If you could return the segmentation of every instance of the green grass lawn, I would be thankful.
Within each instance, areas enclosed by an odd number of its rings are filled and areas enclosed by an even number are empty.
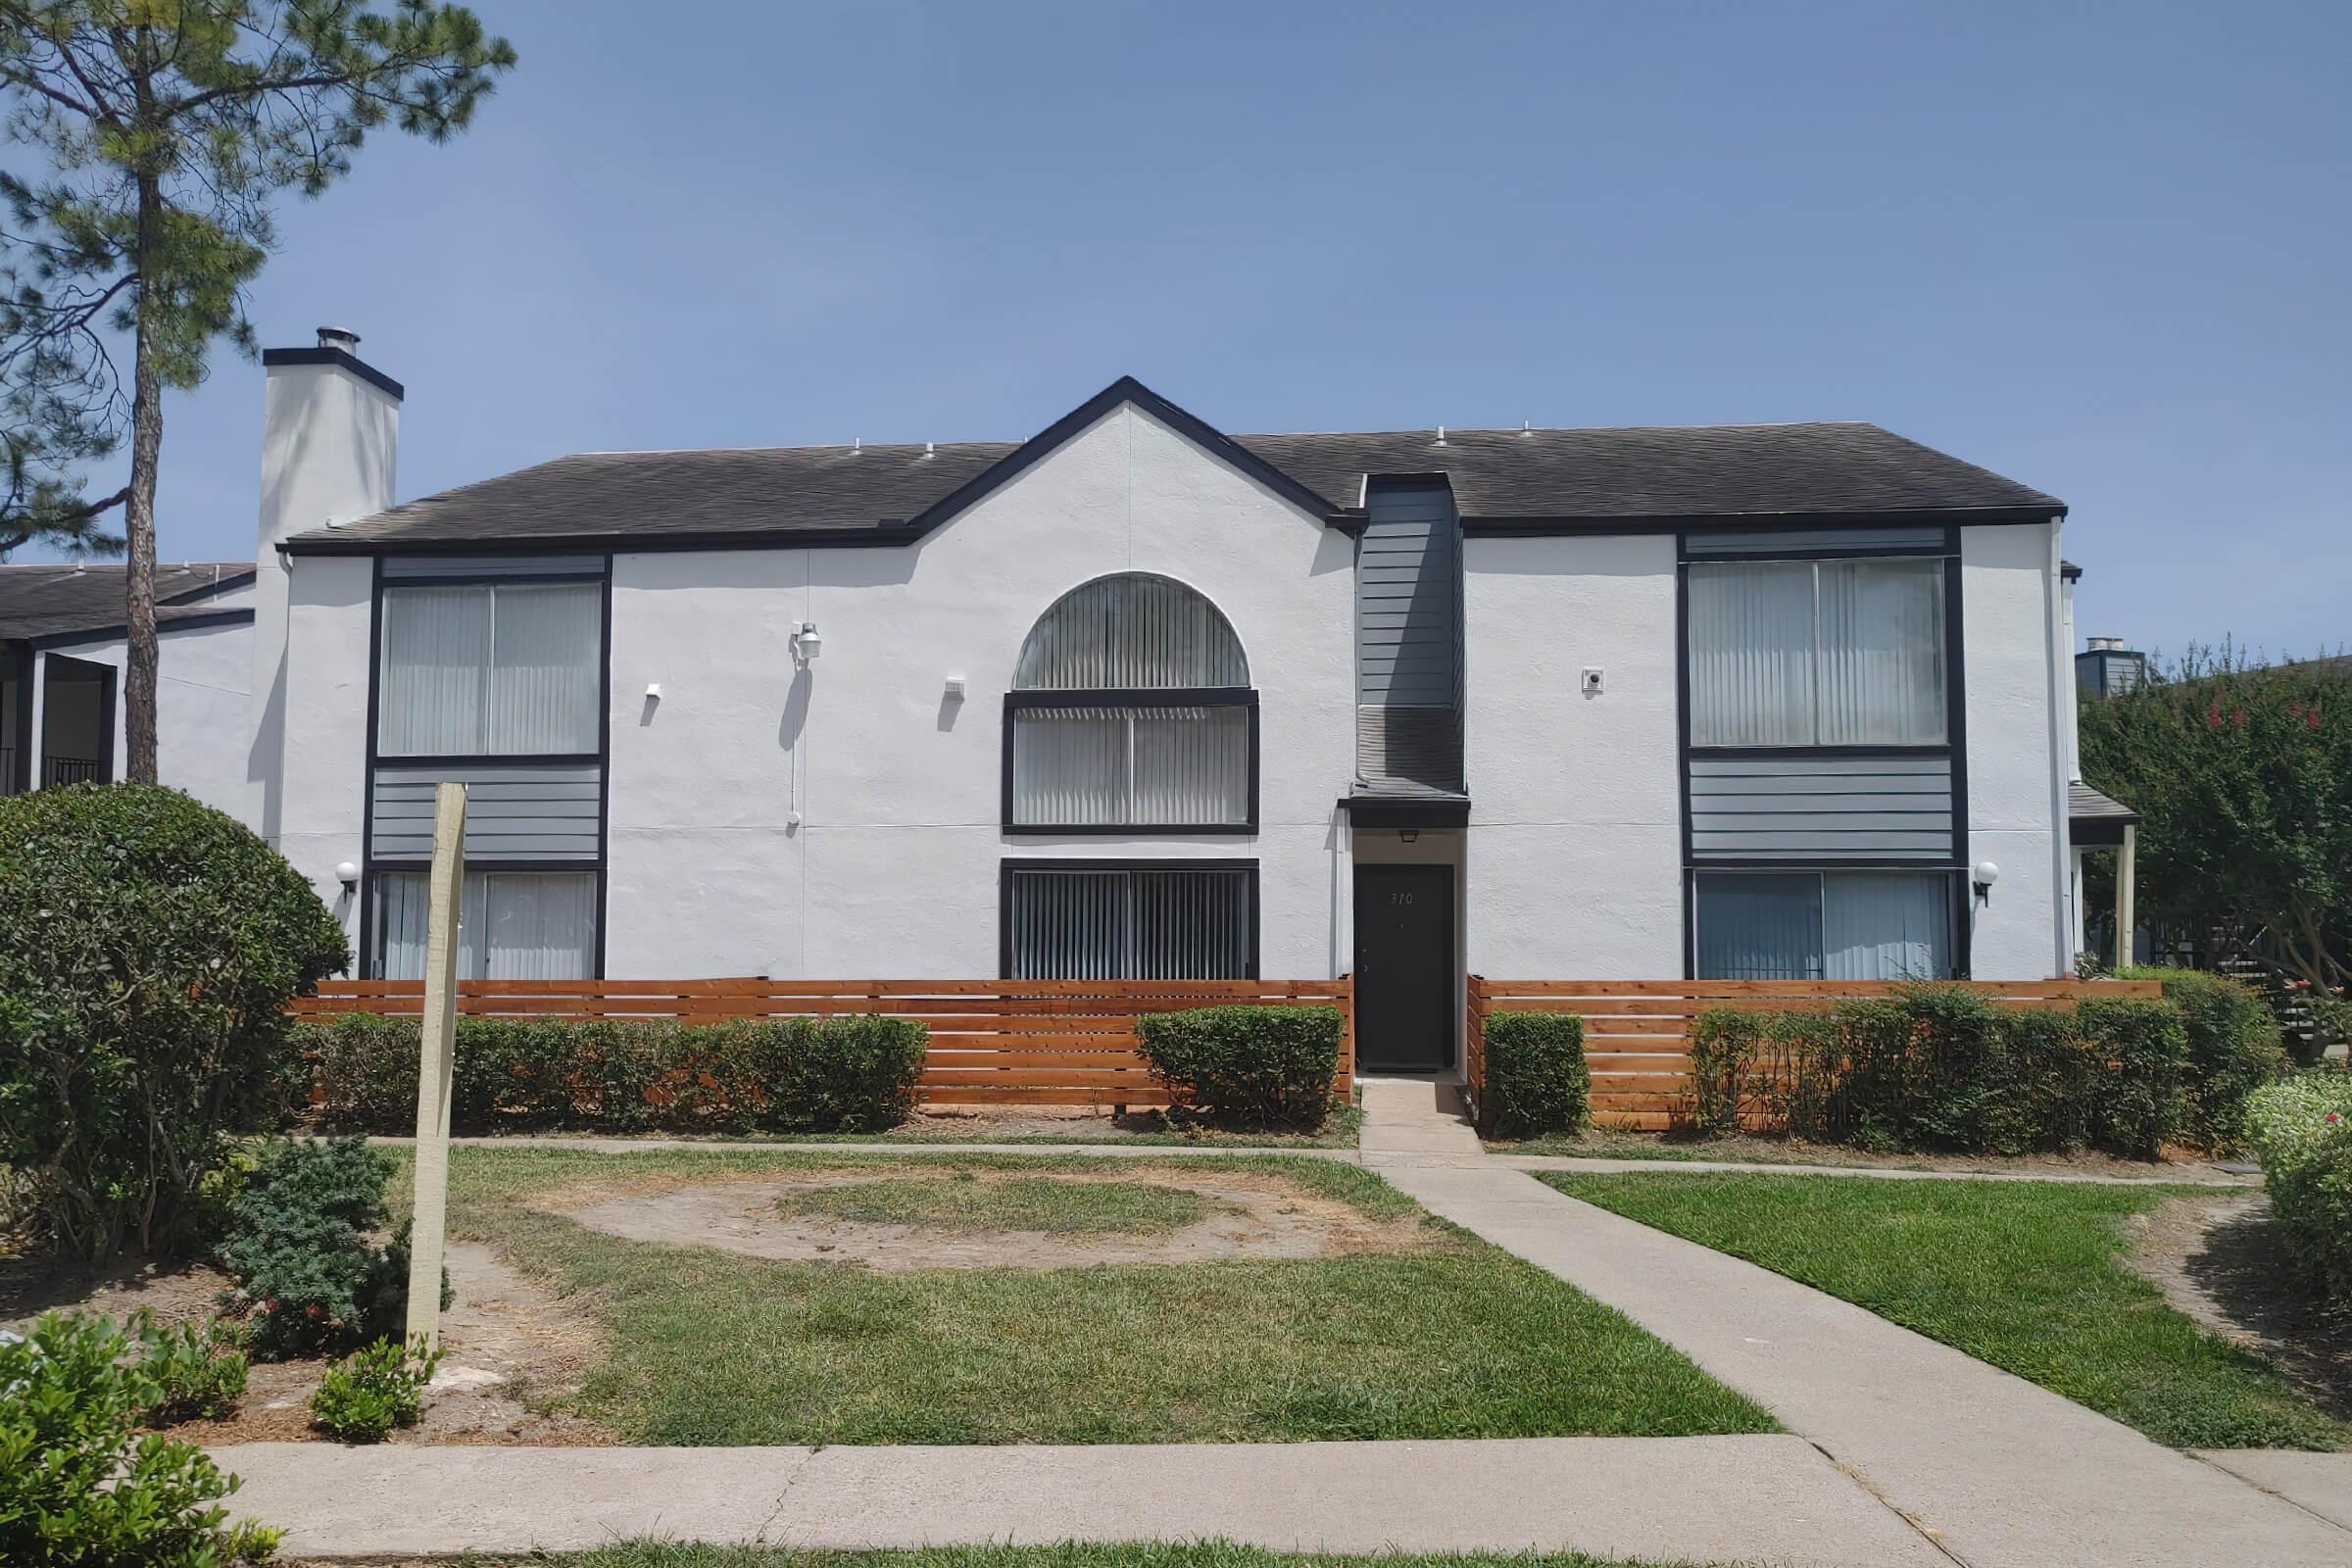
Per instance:
[[[606,1357],[564,1407],[650,1444],[1107,1443],[1682,1434],[1776,1431],[1771,1418],[1622,1317],[1546,1274],[1430,1218],[1368,1171],[1329,1161],[1269,1156],[1116,1161],[984,1155],[861,1157],[845,1152],[640,1152],[462,1148],[453,1152],[452,1234],[493,1243],[521,1268],[577,1297],[605,1329]],[[909,1175],[923,1168],[1031,1178],[1066,1169],[1148,1183],[1154,1170],[1277,1178],[1389,1227],[1392,1250],[1297,1260],[1242,1260],[1034,1270],[996,1268],[887,1273],[846,1263],[773,1261],[715,1250],[626,1242],[533,1206],[533,1197],[580,1181],[639,1189],[666,1182],[847,1168]]]
[[[980,1231],[1029,1231],[1069,1235],[1101,1234],[1162,1235],[1233,1208],[1232,1204],[1185,1189],[1145,1181],[1068,1182],[1048,1177],[985,1173],[963,1167],[946,1178],[882,1178],[790,1194],[779,1205],[786,1214],[880,1224],[911,1225],[956,1233]]]
[[[1576,1554],[1448,1554],[1301,1555],[1273,1552],[1220,1541],[1195,1543],[1103,1544],[1079,1543],[1024,1546],[974,1546],[874,1551],[803,1551],[663,1543],[623,1543],[593,1552],[515,1559],[473,1559],[477,1568],[523,1568],[524,1563],[551,1568],[1670,1568],[1663,1564],[1642,1564]]]
[[[1544,1172],[1540,1178],[1567,1195],[1748,1260],[1857,1304],[2066,1396],[2176,1447],[2341,1446],[2347,1431],[2304,1398],[2260,1357],[2202,1330],[2125,1265],[2124,1222],[2182,1189],[1996,1182],[1903,1182],[1772,1175]]]

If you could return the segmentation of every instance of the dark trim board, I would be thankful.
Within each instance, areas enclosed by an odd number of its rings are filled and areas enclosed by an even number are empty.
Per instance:
[[[1093,690],[1017,690],[1004,693],[1000,749],[1000,829],[1008,837],[1250,837],[1259,832],[1261,749],[1259,698],[1255,688],[1213,687],[1209,688],[1127,688]],[[1054,824],[1016,823],[1013,819],[1014,736],[1016,713],[1048,708],[1184,708],[1240,707],[1247,710],[1248,791],[1247,819],[1240,823],[1193,824]]]
[[[605,753],[601,751],[573,754],[511,754],[379,755],[374,760],[377,767],[391,769],[419,768],[568,766],[596,765],[603,760]]]
[[[1465,533],[1476,535],[1624,534],[1766,531],[1812,527],[2045,523],[2068,514],[2065,505],[2048,506],[1841,512],[1798,512],[1772,514],[1519,516],[1464,514],[1462,521]],[[1908,552],[1878,550],[1860,554],[1899,554]]]
[[[999,979],[1011,979],[1010,899],[1013,876],[1020,871],[1237,871],[1246,872],[1246,901],[1249,928],[1246,943],[1248,957],[1246,979],[1261,979],[1262,917],[1259,861],[1253,858],[1181,857],[1129,858],[1019,858],[1006,857],[1000,861],[998,916]]]
[[[1375,829],[1454,829],[1468,827],[1471,801],[1405,797],[1346,796],[1338,798],[1337,806],[1348,813],[1353,827]]]
[[[401,383],[344,350],[325,347],[266,349],[261,357],[265,368],[312,366],[337,367],[346,369],[399,401],[405,401],[405,390]]]
[[[248,608],[196,612],[159,620],[156,628],[159,639],[175,631],[240,624],[251,624],[256,616],[254,611]],[[109,640],[128,635],[126,624],[114,624],[64,632],[55,632],[24,640],[24,646],[42,651],[95,641]],[[172,609],[172,605],[161,605],[158,609]]]
[[[2127,821],[2121,817],[2070,818],[2069,844],[2072,849],[2120,849]]]

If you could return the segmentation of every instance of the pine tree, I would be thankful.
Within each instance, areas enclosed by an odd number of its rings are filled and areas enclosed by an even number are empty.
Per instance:
[[[126,553],[124,718],[128,777],[156,779],[155,497],[164,390],[199,386],[217,339],[255,351],[245,295],[275,243],[270,202],[288,188],[316,197],[346,172],[367,132],[387,122],[439,143],[462,130],[516,54],[462,5],[399,0],[387,16],[350,0],[0,0],[0,91],[9,99],[8,138],[40,151],[48,167],[38,176],[0,172],[9,222],[0,239],[0,555],[35,539],[87,553]],[[115,493],[91,499],[80,469],[128,444],[128,481]],[[107,530],[119,507],[122,535]]]

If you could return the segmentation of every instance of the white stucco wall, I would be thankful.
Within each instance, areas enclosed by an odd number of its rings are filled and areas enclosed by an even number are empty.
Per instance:
[[[914,547],[620,555],[614,558],[607,967],[611,975],[990,976],[998,971],[998,868],[1004,858],[1256,858],[1260,866],[1261,972],[1271,977],[1325,977],[1347,967],[1335,940],[1336,800],[1352,774],[1352,551],[1348,540],[1140,411],[1113,412]],[[1242,641],[1261,702],[1260,832],[1254,837],[1007,837],[1000,830],[1002,702],[1030,624],[1066,590],[1124,569],[1163,572],[1200,590],[1229,617]],[[787,638],[799,619],[815,620],[824,642],[814,665],[796,672]],[[960,704],[943,695],[951,674],[967,682]]]
[[[1979,979],[2038,979],[2068,972],[2072,960],[2062,793],[2066,767],[2064,712],[2057,696],[2062,686],[2071,695],[2071,664],[2064,660],[2055,523],[1970,526],[1962,529],[1963,612],[1971,864],[1994,861],[2000,878],[1973,916],[1972,974]]]
[[[1681,824],[1676,636],[1676,544],[1672,535],[1524,538],[1472,537],[1465,541],[1467,776],[1473,802],[1468,879],[1469,968],[1491,978],[1673,978],[1684,974]],[[1604,671],[1600,695],[1583,696],[1580,672],[1589,665]]]
[[[184,791],[251,825],[252,815],[246,771],[252,631],[250,621],[225,624],[159,627],[157,715],[158,775],[161,782]],[[111,776],[122,778],[127,773],[122,710],[122,673],[127,663],[127,642],[119,635],[76,643],[52,644],[36,652],[34,676],[28,696],[32,706],[33,778],[40,777],[45,659],[55,656],[110,666],[117,671]],[[251,610],[253,589],[241,586],[188,605],[186,609],[207,612]]]
[[[368,558],[297,556],[287,576],[287,636],[284,664],[283,791],[276,846],[343,922],[356,947],[359,927],[357,902],[334,876],[337,864],[362,860],[369,675],[372,564]]]

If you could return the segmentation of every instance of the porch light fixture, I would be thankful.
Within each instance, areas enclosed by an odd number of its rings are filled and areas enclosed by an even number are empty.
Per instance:
[[[360,869],[354,862],[344,861],[335,866],[335,875],[344,888],[348,890],[356,887],[360,876]]]
[[[821,638],[814,621],[802,621],[797,624],[790,639],[796,655],[803,663],[813,662],[821,652]]]
[[[1996,863],[1987,859],[1977,862],[1971,873],[1975,891],[1981,901],[1988,902],[1989,892],[1998,879],[2000,872]]]

